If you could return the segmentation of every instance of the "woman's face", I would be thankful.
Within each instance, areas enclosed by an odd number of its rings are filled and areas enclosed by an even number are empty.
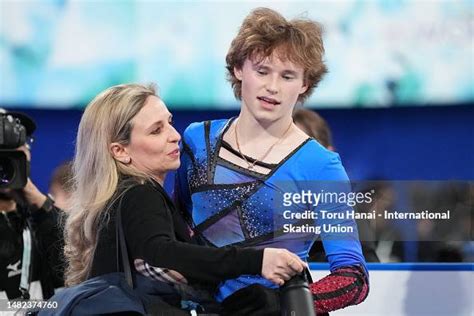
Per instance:
[[[155,96],[150,96],[143,107],[131,121],[132,127],[130,143],[124,147],[126,152],[131,159],[131,165],[143,172],[150,175],[159,182],[163,183],[166,173],[171,170],[176,170],[180,165],[180,152],[178,143],[181,138],[179,134],[172,125],[172,116],[165,105],[162,100]]]

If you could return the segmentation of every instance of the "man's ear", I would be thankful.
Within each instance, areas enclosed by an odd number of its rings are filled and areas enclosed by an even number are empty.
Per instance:
[[[233,69],[235,77],[239,80],[242,81],[242,69],[240,68],[234,67],[234,69]]]
[[[299,93],[300,95],[304,93],[308,90],[308,85],[304,82],[302,87],[301,88]]]
[[[128,153],[127,148],[122,144],[115,142],[110,144],[109,148],[112,155],[114,159],[125,164],[129,164],[131,162],[131,158]]]

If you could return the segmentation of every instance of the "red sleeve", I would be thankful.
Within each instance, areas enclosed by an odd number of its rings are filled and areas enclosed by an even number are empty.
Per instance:
[[[352,305],[356,305],[364,301],[368,294],[369,290],[368,280],[366,275],[362,268],[358,267],[344,267],[334,270],[332,273],[318,281],[310,284],[310,289],[313,295],[315,309],[318,314],[336,310]]]

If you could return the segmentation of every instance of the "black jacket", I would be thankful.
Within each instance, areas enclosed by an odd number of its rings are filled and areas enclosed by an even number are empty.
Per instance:
[[[162,187],[156,182],[142,184],[135,184],[116,200],[105,214],[106,225],[101,229],[91,271],[91,277],[117,271],[115,225],[115,210],[121,206],[122,222],[132,268],[134,259],[142,259],[151,265],[174,270],[180,272],[192,283],[200,283],[215,284],[225,279],[233,278],[243,274],[260,274],[263,255],[263,250],[236,248],[237,247],[214,248],[193,244],[188,227],[185,223],[181,214],[176,211],[172,202]]]
[[[0,219],[0,291],[5,291],[9,299],[19,298],[22,295],[19,289],[21,277],[22,260],[23,252],[23,231],[26,227],[31,233],[31,260],[29,278],[31,282],[40,280],[44,299],[47,299],[54,294],[54,288],[63,286],[64,282],[63,274],[64,270],[63,249],[63,242],[62,231],[60,227],[60,218],[62,215],[62,211],[53,206],[46,211],[44,209],[32,210],[31,207],[24,207],[18,206],[16,211],[5,212],[1,212]]]

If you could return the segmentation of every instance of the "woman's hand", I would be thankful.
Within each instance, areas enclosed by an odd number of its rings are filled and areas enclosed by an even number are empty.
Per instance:
[[[298,256],[285,249],[270,248],[266,248],[264,251],[261,273],[263,277],[276,284],[280,286],[282,285],[293,276],[297,274],[302,272],[304,268],[307,268],[307,264],[301,260]]]

